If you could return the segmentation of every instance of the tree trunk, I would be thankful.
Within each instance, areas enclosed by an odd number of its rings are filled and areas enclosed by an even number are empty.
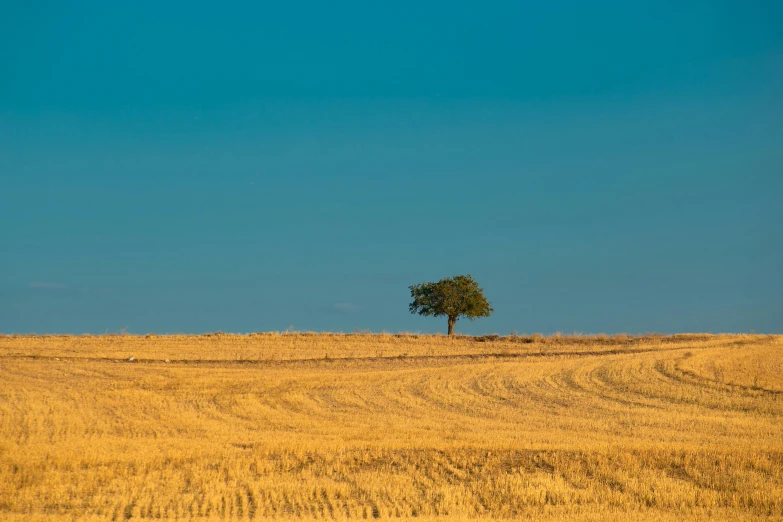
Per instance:
[[[448,319],[448,334],[449,336],[453,335],[454,331],[454,326],[457,320],[457,316],[449,316]]]

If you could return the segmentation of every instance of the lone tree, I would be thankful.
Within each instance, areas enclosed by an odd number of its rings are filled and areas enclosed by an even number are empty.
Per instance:
[[[437,283],[427,282],[409,286],[413,300],[409,306],[410,313],[425,316],[448,316],[448,335],[454,335],[454,325],[460,316],[466,317],[471,321],[478,317],[488,317],[494,311],[484,295],[483,290],[469,274],[440,279]]]

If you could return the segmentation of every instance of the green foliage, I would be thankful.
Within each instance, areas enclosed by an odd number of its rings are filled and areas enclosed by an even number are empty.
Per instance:
[[[427,282],[409,286],[413,300],[409,305],[410,313],[425,316],[448,316],[448,333],[452,336],[454,325],[460,316],[473,320],[479,317],[489,317],[493,310],[483,293],[483,290],[469,274],[440,279],[437,283]]]

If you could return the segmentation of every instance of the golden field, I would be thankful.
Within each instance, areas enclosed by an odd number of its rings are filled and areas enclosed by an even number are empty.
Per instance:
[[[719,335],[580,337],[455,337],[406,335],[265,333],[248,335],[160,336],[0,336],[0,520],[250,519],[372,519],[461,520],[478,518],[549,520],[783,520],[783,336]]]

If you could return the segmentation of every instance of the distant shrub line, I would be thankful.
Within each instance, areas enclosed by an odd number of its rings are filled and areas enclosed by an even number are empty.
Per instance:
[[[0,334],[0,338],[64,338],[81,337],[86,338],[141,337],[148,338],[195,337],[207,338],[256,337],[352,337],[393,338],[413,340],[437,339],[444,342],[508,343],[553,345],[566,344],[616,345],[634,343],[656,342],[665,343],[705,341],[736,334],[708,334],[700,333],[666,334],[653,333],[635,334],[622,333],[609,335],[605,334],[569,334],[555,333],[550,335],[536,334],[512,334],[508,335],[490,334],[473,336],[462,334],[456,334],[449,336],[438,333],[434,334],[426,334],[405,332],[393,333],[384,332],[374,333],[368,331],[346,332],[299,332],[288,330],[280,332],[275,331],[265,332],[237,333],[213,332],[198,334],[175,333],[171,334],[131,334],[126,332],[102,334],[91,334],[87,333],[79,335],[69,334]],[[772,334],[744,334],[754,338],[777,337]]]

